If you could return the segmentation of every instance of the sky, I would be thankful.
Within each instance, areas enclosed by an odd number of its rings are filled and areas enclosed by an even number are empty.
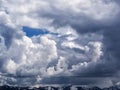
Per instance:
[[[50,32],[44,29],[39,29],[27,27],[23,26],[22,30],[26,33],[26,36],[31,37],[35,36],[40,35],[48,34]]]
[[[8,84],[9,85],[27,86],[45,84],[66,84],[91,85],[95,86],[106,87],[114,85],[120,85],[120,46],[120,17],[119,19],[120,13],[120,0],[76,0],[72,1],[68,0],[0,0],[0,85]]]

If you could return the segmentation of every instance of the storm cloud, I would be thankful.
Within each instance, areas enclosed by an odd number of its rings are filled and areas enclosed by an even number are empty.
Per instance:
[[[120,24],[119,19],[120,9],[119,11],[120,5],[119,0],[98,0],[100,1],[94,0],[76,0],[72,1],[66,0],[41,0],[37,1],[29,0],[30,1],[24,0],[1,0],[0,3],[0,74],[1,84],[22,85],[35,85],[45,83],[50,83],[51,79],[58,77],[59,78],[54,81],[50,84],[58,83],[58,84],[62,83],[64,77],[66,81],[72,77],[82,78],[81,82],[77,81],[71,83],[84,84],[88,85],[93,84],[94,86],[93,80],[100,86],[104,85],[101,83],[106,83],[106,87],[112,85],[113,80],[117,83],[120,81],[115,78],[119,78],[120,74],[120,70],[119,68],[120,64],[119,57],[120,52],[119,48],[120,44],[120,35],[119,37],[120,29]],[[23,27],[31,28],[34,30],[47,30],[47,33],[38,35],[35,35],[32,37],[27,36],[27,32],[24,32]],[[69,81],[65,83],[70,83]],[[102,78],[100,82],[100,78]]]

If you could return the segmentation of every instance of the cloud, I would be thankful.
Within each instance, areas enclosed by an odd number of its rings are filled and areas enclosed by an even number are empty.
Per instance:
[[[114,77],[119,76],[119,53],[120,55],[119,48],[119,17],[120,12],[119,10],[120,6],[118,0],[99,0],[101,1],[93,0],[76,0],[72,1],[66,0],[41,0],[37,1],[29,0],[30,1],[24,0],[19,1],[17,0],[5,0],[7,1],[2,0],[0,4],[0,61],[0,65],[1,83],[5,83],[15,85],[13,84],[22,85],[31,85],[40,83],[45,80],[46,84],[50,80],[45,77],[66,76],[92,77]],[[30,28],[45,29],[49,32],[44,35],[39,35],[31,37],[26,36],[25,32],[21,28],[25,26]],[[101,79],[100,83],[97,79],[94,81],[99,83],[99,85],[103,82]],[[93,83],[87,80],[86,84]],[[61,83],[61,79],[57,81]],[[111,81],[106,83],[111,84]],[[19,6],[19,9],[15,8]]]
[[[10,47],[9,48],[8,50],[7,48],[6,54],[8,54],[4,56],[8,56],[5,58],[8,59],[8,64],[5,66],[8,72],[8,73],[12,71],[11,69],[14,69],[18,67],[18,71],[19,75],[23,74],[23,75],[28,72],[29,74],[29,71],[26,71],[25,68],[29,68],[30,70],[30,68],[34,70],[35,68],[37,71],[37,67],[34,68],[34,66],[38,64],[38,66],[39,68],[44,66],[48,64],[46,63],[51,61],[51,60],[56,58],[57,57],[56,46],[54,41],[50,40],[46,37],[40,37],[39,40],[40,42],[39,43],[35,42],[37,43],[32,43],[32,40],[25,36],[23,36],[22,39],[19,40],[14,38],[14,39]],[[12,74],[16,73],[17,75],[17,71],[13,73],[10,74]],[[48,50],[47,51],[47,52],[44,51]],[[35,57],[34,55],[35,53]],[[40,63],[37,63],[38,62]],[[30,71],[31,73],[31,70]]]
[[[48,26],[52,24],[50,23],[54,23],[51,25],[60,26],[64,26],[69,25],[74,28],[84,29],[86,26],[86,25],[92,28],[92,26],[96,27],[97,29],[98,25],[100,29],[101,25],[106,26],[108,23],[108,25],[111,24],[106,22],[111,22],[116,16],[119,12],[118,7],[119,9],[119,5],[113,1],[108,0],[108,1],[99,0],[101,1],[91,0],[90,1],[86,0],[85,1],[79,0],[71,1],[71,2],[67,0],[63,1],[58,0],[56,1],[47,1],[49,0],[44,1],[40,0],[41,1],[34,1],[34,2],[31,0],[28,2],[26,0],[18,1],[10,0],[12,1],[3,1],[4,6],[9,13],[16,21],[15,23],[20,24],[26,25],[28,26],[35,27],[37,26],[41,28],[42,27]],[[19,10],[16,9],[17,5],[19,5]],[[15,17],[16,13],[18,15]],[[114,14],[113,12],[114,10]],[[77,23],[76,21],[77,19]],[[13,4],[10,4],[11,3]],[[10,7],[12,8],[9,8]]]
[[[0,54],[0,68],[1,66],[0,72],[3,77],[5,76],[9,77],[13,77],[14,79],[19,80],[15,77],[28,77],[40,75],[42,76],[45,71],[48,64],[50,62],[55,59],[57,59],[57,53],[56,42],[53,40],[52,40],[45,36],[39,37],[41,36],[36,37],[32,39],[26,36],[25,35],[19,28],[17,31],[17,28],[7,25],[8,21],[6,20],[7,21],[0,25],[0,47],[1,45]],[[8,17],[4,16],[2,17],[8,19],[9,19]],[[10,81],[6,80],[4,81],[8,82]],[[3,79],[5,78],[1,78]],[[16,82],[18,82],[17,80]]]

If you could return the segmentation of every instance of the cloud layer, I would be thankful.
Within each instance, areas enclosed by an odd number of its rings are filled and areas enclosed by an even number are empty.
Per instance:
[[[97,78],[92,80],[99,83],[96,85],[103,85],[104,78],[109,78],[105,81],[107,86],[112,85],[112,81],[118,82],[115,78],[120,76],[120,72],[119,67],[120,63],[119,59],[120,49],[119,51],[120,39],[119,35],[120,31],[119,22],[120,4],[118,0],[85,0],[84,1],[80,0],[68,1],[70,0],[41,0],[37,1],[29,0],[30,1],[24,0],[1,0],[0,3],[0,63],[0,78],[1,84],[19,85],[34,85],[42,83],[47,83],[50,79],[46,78],[59,77],[79,76],[81,78]],[[48,33],[31,37],[28,37],[26,33],[21,28],[25,26],[31,28],[47,30]],[[58,79],[57,83],[63,83],[62,79]],[[87,86],[93,82],[88,79]],[[98,78],[103,78],[100,82]],[[83,79],[79,84],[82,84]]]

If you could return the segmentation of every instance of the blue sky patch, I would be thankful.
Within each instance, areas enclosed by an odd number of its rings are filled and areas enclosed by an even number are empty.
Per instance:
[[[40,29],[32,28],[25,26],[24,25],[22,29],[26,34],[26,36],[30,37],[38,35],[42,35],[47,34],[50,32],[45,29]]]

